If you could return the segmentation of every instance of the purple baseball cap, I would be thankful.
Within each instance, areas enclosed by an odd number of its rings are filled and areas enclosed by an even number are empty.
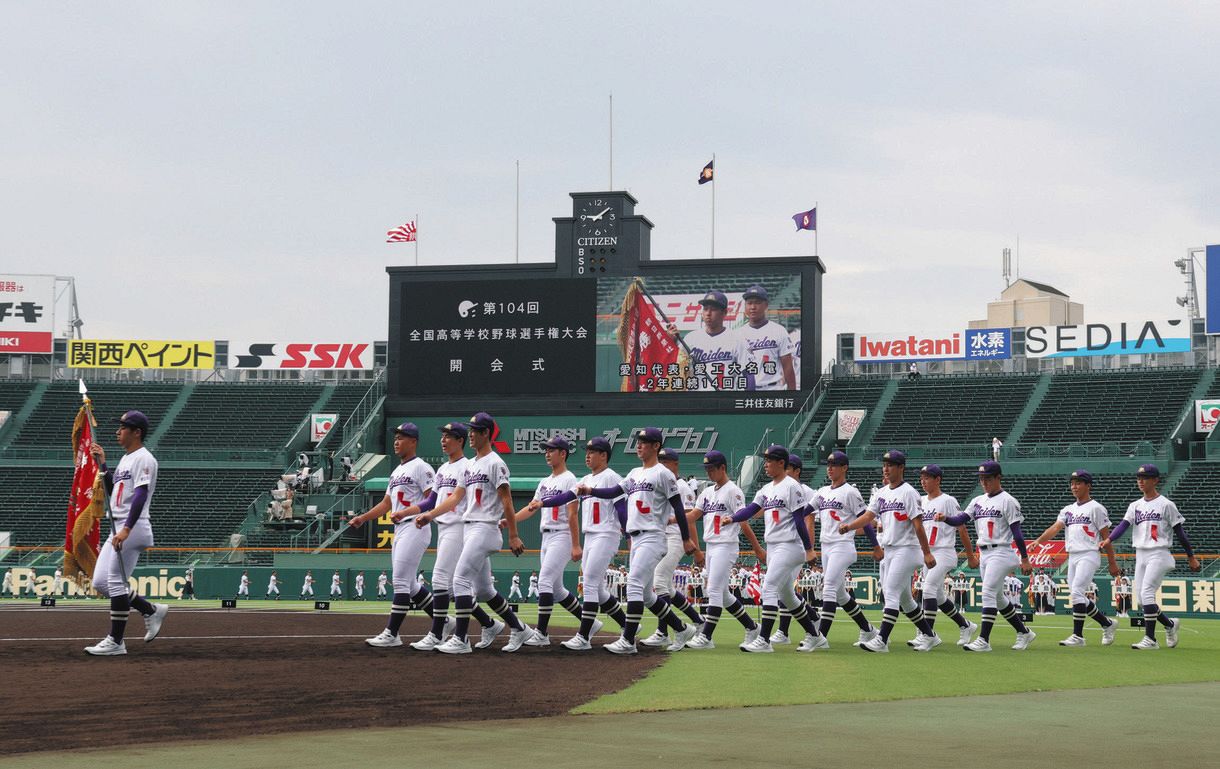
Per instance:
[[[438,427],[439,431],[452,435],[459,438],[465,439],[468,434],[468,428],[464,423],[458,422],[450,422]]]
[[[939,465],[933,464],[922,466],[919,473],[922,475],[927,475],[933,477],[943,477],[943,470]]]
[[[400,424],[395,429],[395,433],[408,437],[418,439],[419,437],[419,427],[414,423],[409,421]]]
[[[490,431],[495,429],[495,421],[487,412],[477,412],[466,424],[467,428],[475,430],[485,430]]]
[[[703,463],[705,467],[718,466],[727,466],[727,458],[723,453],[717,450],[710,450],[703,456]]]
[[[1158,467],[1153,464],[1141,464],[1137,470],[1136,477],[1151,478],[1157,478],[1161,477],[1161,473]]]
[[[1091,484],[1093,483],[1093,477],[1089,471],[1081,469],[1072,472],[1070,476],[1070,480],[1076,480]]]
[[[827,458],[827,464],[835,466],[849,466],[849,457],[845,452],[837,450],[830,453]]]
[[[881,460],[884,463],[888,463],[906,466],[906,454],[900,450],[892,449],[887,451],[882,455]]]
[[[664,447],[658,453],[658,458],[660,461],[679,462],[679,455],[677,451],[668,447]]]
[[[762,455],[766,459],[780,460],[786,463],[789,461],[790,455],[786,447],[778,444],[772,444],[766,448]]]
[[[766,288],[759,284],[753,284],[743,294],[743,300],[756,299],[765,301],[769,301],[769,296]]]
[[[129,410],[122,415],[117,421],[120,425],[133,429],[142,429],[146,434],[149,428],[149,421],[147,417],[143,412],[136,410]]]
[[[1000,463],[992,460],[987,460],[978,466],[977,474],[986,477],[1002,476],[1002,471]]]
[[[709,290],[699,302],[702,305],[706,305],[711,304],[727,310],[728,306],[728,301],[724,292],[717,290]]]
[[[572,444],[566,439],[560,435],[556,435],[541,444],[544,449],[550,449],[561,450],[570,453],[572,449]]]
[[[660,428],[649,426],[636,430],[635,435],[637,442],[642,441],[655,443],[659,444],[663,443],[663,434]]]
[[[799,469],[803,469],[803,459],[797,454],[793,453],[789,453],[788,462],[789,466]]]
[[[595,436],[588,441],[586,445],[586,449],[605,453],[608,455],[612,453],[612,446],[607,438],[603,436]]]

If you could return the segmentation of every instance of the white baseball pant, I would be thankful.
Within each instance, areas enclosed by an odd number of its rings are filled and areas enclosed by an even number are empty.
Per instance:
[[[116,552],[113,546],[113,533],[109,536],[99,552],[92,583],[95,590],[103,597],[116,597],[129,594],[128,582],[143,550],[154,545],[153,532],[147,518],[141,517],[122,544],[120,550]]]
[[[823,576],[822,601],[832,601],[840,605],[845,604],[850,598],[846,581],[846,571],[857,561],[857,553],[853,544],[847,542],[847,546],[835,545],[822,550]]]
[[[1100,565],[1100,553],[1094,549],[1093,551],[1074,552],[1069,554],[1067,575],[1070,591],[1070,600],[1073,605],[1087,603],[1090,599],[1086,597],[1086,591],[1092,583],[1092,579]]]
[[[732,603],[733,599],[728,586],[731,569],[738,559],[738,547],[736,543],[725,543],[707,544],[705,552],[706,593],[708,606],[723,608],[728,603]]]
[[[249,596],[249,586],[245,584],[241,584],[239,587],[238,595],[244,595]]]
[[[629,565],[626,586],[626,597],[628,601],[643,601],[645,606],[653,605],[657,594],[654,588],[654,578],[658,565],[665,556],[667,548],[666,538],[664,532],[641,531],[631,538]]]
[[[431,527],[416,528],[412,520],[396,524],[394,541],[392,547],[392,583],[396,593],[412,596],[419,590],[419,583],[417,579],[419,563],[431,540]],[[337,591],[332,587],[332,596]]]
[[[267,595],[280,595],[280,592],[277,585],[273,584],[269,584],[267,590]]]
[[[470,522],[465,524],[463,547],[455,570],[453,582],[453,595],[458,596],[473,596],[476,601],[484,603],[496,594],[491,571],[490,556],[502,549],[503,539],[497,523],[485,522]]]
[[[883,568],[881,574],[885,609],[900,609],[906,613],[918,608],[912,594],[912,579],[915,572],[923,564],[922,551],[919,547],[905,546],[892,546],[885,549],[882,565],[889,563],[888,567]]]
[[[668,596],[673,593],[673,579],[676,568],[684,553],[682,541],[680,533],[667,530],[665,535],[666,551],[655,571],[653,583],[653,588],[656,594]]]
[[[584,601],[602,603],[617,595],[611,591],[607,583],[606,574],[610,563],[617,552],[621,539],[618,534],[604,533],[592,533],[585,536],[581,563]]]
[[[438,591],[451,591],[455,569],[463,548],[463,539],[464,523],[459,522],[448,524],[437,524],[437,539],[436,556],[432,573],[433,590]]]
[[[958,558],[956,550],[947,548],[936,548],[931,551],[936,559],[936,565],[927,569],[924,579],[924,589],[923,596],[925,600],[931,596],[929,585],[934,585],[936,590],[935,596],[938,605],[949,600],[949,595],[945,588],[944,579],[948,572],[957,566]]]
[[[794,586],[796,575],[805,562],[805,551],[799,542],[767,543],[767,568],[762,587],[762,605],[776,606],[781,602],[787,608],[794,609],[801,604],[795,593]]]
[[[565,600],[569,593],[563,583],[564,570],[571,557],[571,537],[570,530],[543,531],[540,552],[540,563],[538,577],[539,593],[552,593],[556,604]]]
[[[1020,566],[1019,556],[1010,546],[1003,545],[999,547],[981,550],[980,561],[981,607],[1002,610],[1011,604],[1003,592],[1004,580]]]
[[[1167,549],[1161,548],[1136,549],[1136,565],[1134,581],[1135,587],[1135,593],[1139,598],[1141,605],[1159,604],[1157,595],[1166,574],[1174,568],[1175,561],[1172,555]]]

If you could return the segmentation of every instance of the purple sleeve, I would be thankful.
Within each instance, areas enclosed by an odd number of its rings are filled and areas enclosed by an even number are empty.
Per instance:
[[[628,517],[626,499],[624,498],[620,498],[614,502],[614,508],[621,527],[624,533],[626,532],[627,522]]]
[[[131,508],[124,525],[128,529],[133,528],[144,510],[149,495],[148,486],[137,486],[133,494],[132,499]]]
[[[1010,529],[1012,533],[1015,546],[1022,558],[1028,558],[1025,539],[1022,531],[1020,522],[1014,522],[1010,524]]]
[[[1130,523],[1124,519],[1119,522],[1111,531],[1109,538],[1112,543],[1116,541],[1123,536],[1130,527]]]
[[[602,499],[613,499],[625,493],[621,485],[616,485],[609,487],[602,487],[590,489],[590,495]]]
[[[870,524],[869,524],[861,528],[863,533],[873,547],[879,547],[879,542],[877,538],[876,529]]]
[[[668,499],[673,513],[674,513],[676,520],[682,539],[686,540],[690,538],[689,523],[679,494],[675,494]]]
[[[741,509],[735,512],[732,516],[732,520],[739,523],[748,520],[758,513],[761,508],[757,503],[751,502]]]
[[[805,521],[805,517],[809,512],[809,507],[805,506],[792,512],[796,530],[799,537],[805,550],[808,550],[812,548],[809,532]]]
[[[421,513],[430,511],[434,509],[437,503],[437,494],[435,490],[431,490],[426,498],[418,504]]]
[[[576,494],[570,489],[559,494],[542,498],[540,504],[544,507],[553,507],[565,505],[577,499]]]
[[[1174,526],[1173,530],[1182,546],[1184,551],[1188,557],[1193,557],[1194,553],[1190,542],[1188,538],[1183,524],[1179,523],[1178,525]]]
[[[956,514],[946,516],[944,522],[952,526],[960,526],[966,524],[971,520],[968,514],[964,512],[961,512]]]

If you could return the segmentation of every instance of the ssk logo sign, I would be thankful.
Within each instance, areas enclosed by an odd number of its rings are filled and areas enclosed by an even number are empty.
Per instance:
[[[230,368],[237,369],[312,370],[366,370],[373,368],[373,343],[260,343],[232,342],[230,348]]]

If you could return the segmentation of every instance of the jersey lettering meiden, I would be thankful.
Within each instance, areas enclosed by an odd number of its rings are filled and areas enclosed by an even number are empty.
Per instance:
[[[744,507],[744,493],[734,482],[728,481],[719,487],[709,486],[702,492],[694,506],[703,513],[703,533],[705,542],[709,544],[728,543],[737,544],[741,524],[734,522],[726,524],[722,523],[722,516],[731,515]]]
[[[1068,553],[1085,552],[1097,552],[1101,530],[1112,525],[1106,508],[1095,500],[1091,499],[1084,503],[1074,502],[1066,506],[1060,512],[1056,520],[1064,525],[1064,534],[1065,548]]]
[[[558,475],[552,475],[542,479],[537,488],[533,499],[540,500],[574,489],[577,484],[576,476],[570,471],[566,470]],[[568,504],[546,507],[542,507],[538,510],[540,531],[544,532],[564,530],[568,530]]]
[[[897,547],[917,547],[919,544],[912,520],[919,521],[921,517],[920,496],[909,483],[904,482],[896,488],[886,486],[878,490],[869,503],[868,509],[875,513],[882,527],[878,540],[882,548]]]
[[[1174,503],[1166,497],[1159,495],[1151,500],[1138,499],[1130,504],[1124,517],[1133,528],[1133,543],[1136,549],[1167,549],[1171,547],[1173,527],[1185,521]]]
[[[457,488],[463,485],[463,477],[469,463],[469,459],[462,455],[458,460],[447,462],[437,468],[433,483],[433,487],[437,494],[437,507],[456,492]],[[460,523],[466,507],[466,501],[464,497],[454,509],[433,519],[440,526],[446,526]]]
[[[587,534],[601,533],[620,534],[620,527],[614,505],[621,496],[610,500],[589,496],[580,499],[582,529]],[[579,484],[591,488],[605,488],[623,485],[623,478],[607,466],[600,473],[584,475]]]
[[[786,476],[778,481],[772,481],[758,491],[753,501],[761,507],[765,522],[764,538],[767,543],[798,542],[799,540],[792,514],[804,506],[804,491],[800,484],[790,477]]]
[[[979,546],[988,545],[1007,545],[1013,543],[1013,535],[1010,527],[1012,523],[1020,523],[1023,519],[1019,502],[1006,491],[1002,490],[994,496],[984,494],[977,496],[966,510],[968,517],[974,521],[976,529],[976,542]]]
[[[956,528],[942,521],[935,521],[934,517],[936,513],[942,513],[946,516],[956,515],[960,513],[958,501],[952,495],[942,494],[931,500],[927,495],[922,496],[920,501],[921,519],[929,544],[929,548],[934,550],[951,551],[956,550]]]
[[[466,510],[463,516],[464,522],[474,522],[497,523],[503,518],[504,506],[500,499],[498,489],[509,484],[509,471],[507,466],[498,454],[493,451],[481,457],[477,456],[471,459],[463,476],[463,485],[465,489]]]
[[[855,532],[839,534],[839,526],[853,522],[864,510],[865,504],[857,488],[853,484],[844,483],[836,487],[828,485],[823,487],[816,492],[812,504],[815,515],[820,524],[820,541],[822,548],[833,547],[854,547]]]
[[[410,460],[401,463],[392,471],[387,488],[387,495],[391,501],[391,512],[398,512],[423,501],[432,485],[434,477],[434,473],[431,467],[419,457],[414,457]],[[414,522],[409,520],[396,523],[396,528],[408,526],[414,527]]]
[[[110,504],[113,518],[117,525],[121,526],[130,512],[135,489],[146,485],[148,497],[139,521],[151,522],[149,513],[156,487],[158,470],[158,462],[147,448],[141,447],[135,451],[125,454],[120,460],[114,472],[114,486],[111,493]]]
[[[639,531],[664,532],[672,510],[668,499],[677,494],[676,478],[668,469],[658,463],[650,467],[636,467],[629,472],[622,485],[627,496],[628,532]]]

